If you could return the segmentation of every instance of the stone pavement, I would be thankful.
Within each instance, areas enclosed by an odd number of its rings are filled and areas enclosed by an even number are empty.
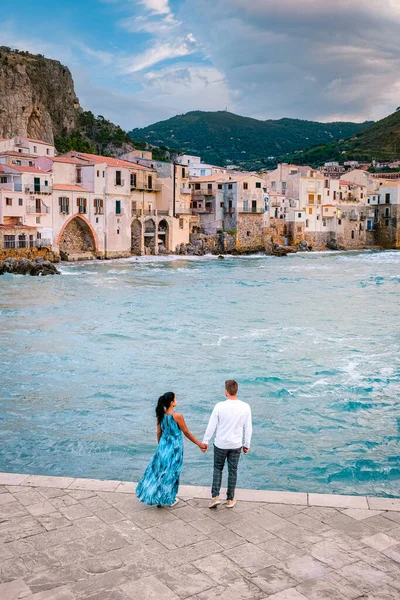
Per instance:
[[[213,511],[207,508],[208,489],[183,486],[180,490],[181,502],[173,509],[145,507],[136,499],[134,483],[8,474],[0,474],[0,599],[65,600],[177,600],[181,599],[202,600],[343,600],[347,599],[392,600],[400,598],[400,499],[373,498],[278,492],[238,491],[239,504],[229,511],[222,505]]]

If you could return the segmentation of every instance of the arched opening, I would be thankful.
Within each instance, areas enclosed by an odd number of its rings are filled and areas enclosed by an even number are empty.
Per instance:
[[[156,232],[156,227],[155,223],[153,219],[150,219],[145,222],[144,229],[144,245],[146,254],[155,254]]]
[[[158,227],[158,250],[159,254],[166,254],[170,250],[169,231],[169,226],[167,221],[164,219],[159,222]]]
[[[78,216],[71,219],[65,226],[61,234],[59,243],[60,255],[63,260],[75,260],[91,258],[96,250],[96,244],[94,235],[89,225],[85,220]]]
[[[142,255],[142,227],[141,222],[136,218],[131,225],[131,250],[132,254],[137,255]]]

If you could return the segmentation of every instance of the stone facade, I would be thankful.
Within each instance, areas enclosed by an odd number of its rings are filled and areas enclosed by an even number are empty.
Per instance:
[[[396,249],[400,248],[400,205],[380,205],[375,207],[376,214],[375,233],[375,240],[382,248],[389,249]]]
[[[71,256],[78,255],[82,255],[82,257],[86,258],[88,254],[94,254],[96,249],[94,238],[87,224],[83,220],[78,217],[76,217],[67,224],[62,234],[59,246],[60,250],[60,254],[63,260],[69,260]]]
[[[257,213],[239,213],[237,225],[237,250],[243,252],[259,251],[264,249],[263,226],[263,214]]]

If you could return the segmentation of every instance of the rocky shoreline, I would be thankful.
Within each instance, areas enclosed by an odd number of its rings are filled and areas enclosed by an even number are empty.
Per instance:
[[[53,263],[40,257],[35,258],[33,261],[26,258],[18,259],[11,257],[0,262],[0,275],[7,274],[7,273],[24,275],[37,276],[58,275],[60,272]]]

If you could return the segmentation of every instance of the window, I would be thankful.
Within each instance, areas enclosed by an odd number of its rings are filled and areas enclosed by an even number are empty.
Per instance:
[[[98,169],[97,171],[97,177],[101,176],[100,175],[100,171]]]
[[[257,201],[253,200],[252,203],[252,212],[255,213],[257,212]]]
[[[151,175],[149,175],[148,178],[148,188],[151,189],[153,188],[153,179]]]
[[[100,223],[99,222],[99,218],[97,216],[96,218],[96,224]]]
[[[116,214],[121,214],[121,200],[116,200]]]
[[[370,198],[368,197],[367,203],[370,204]]]
[[[104,208],[103,199],[97,199],[99,198],[95,199],[94,200],[94,210],[96,215],[103,214],[104,212]]]
[[[4,235],[4,247],[5,249],[10,248],[16,248],[15,235]]]
[[[355,235],[355,233],[353,229],[351,232],[351,239],[354,239]]]
[[[184,219],[180,218],[179,221],[179,227],[180,229],[184,229]]]
[[[82,172],[81,168],[77,167],[76,170],[76,183],[82,183]]]
[[[385,219],[385,226],[388,227],[389,227],[390,221],[389,219]]]
[[[323,226],[326,227],[327,222],[325,221],[327,220],[323,219]]]
[[[243,202],[243,210],[244,212],[248,212],[248,201],[246,200],[244,201]]]
[[[306,228],[310,227],[309,226],[309,221],[307,218],[305,224]]]
[[[390,203],[390,193],[386,193],[385,196],[385,203],[388,204]]]
[[[221,190],[223,189],[223,185],[222,184],[218,184],[218,189]]]
[[[233,189],[233,184],[228,184],[228,189],[231,190]]]
[[[343,198],[343,194],[341,191],[339,195],[340,200],[344,199]]]
[[[18,199],[18,204],[19,206],[23,206],[23,199],[21,198]]]
[[[372,220],[368,220],[367,223],[367,231],[372,231],[373,229],[373,224]]]
[[[308,197],[308,204],[313,205],[314,203],[314,194],[309,194]]]
[[[105,175],[105,171],[102,172],[102,176],[104,179]]]
[[[232,202],[230,199],[228,203],[228,208],[229,212],[232,212],[233,209]]]
[[[207,186],[207,188],[209,191],[212,190],[212,183],[209,183]]]
[[[338,225],[341,225],[341,219],[338,219]]]
[[[362,198],[360,199],[363,199],[364,195],[361,191],[360,197]]]
[[[220,202],[220,208],[223,208],[224,206],[224,202]]]
[[[317,222],[319,220],[320,218],[320,217],[318,214],[316,217]]]
[[[272,190],[276,190],[276,183],[277,182],[273,181],[271,183],[271,188]]]
[[[17,166],[21,166],[21,161],[20,160],[16,160],[15,163]]]
[[[27,247],[27,243],[26,236],[25,234],[20,234],[18,237],[18,247],[21,248],[25,248]]]
[[[59,201],[60,213],[63,214],[69,214],[69,198],[67,197],[59,197]]]
[[[285,194],[286,192],[286,182],[282,182],[282,194]]]
[[[182,178],[186,178],[186,172],[185,168],[182,168]]]
[[[7,177],[3,176],[1,176],[0,179],[0,184],[7,183]]]
[[[311,216],[313,214],[313,210],[314,209],[310,208],[309,207],[308,212]]]
[[[317,196],[317,203],[320,204],[321,204],[321,196],[319,193]]]
[[[250,237],[250,231],[247,231],[247,237]]]
[[[197,208],[197,201],[194,201],[192,204],[193,209],[194,208]]]
[[[77,198],[77,200],[78,212],[81,214],[86,214],[87,210],[87,202],[86,198]]]
[[[377,204],[380,204],[380,195],[378,195],[377,198]]]
[[[33,161],[29,161],[29,166],[32,167],[33,167]]]
[[[248,183],[246,182],[243,183],[243,188],[244,190],[248,190]]]
[[[325,182],[325,188],[329,188],[329,179],[326,179]]]
[[[36,224],[40,224],[41,221],[39,216],[37,216],[36,219]],[[39,239],[39,235],[38,233],[38,237]]]
[[[33,148],[33,153],[37,153],[37,146],[34,145]]]
[[[390,208],[386,208],[385,211],[385,218],[391,217],[390,216]]]
[[[256,188],[260,189],[261,187],[261,182],[256,182],[255,185]]]
[[[40,240],[41,239],[41,235],[42,235],[39,231],[37,234],[37,239]]]
[[[136,188],[137,184],[137,177],[136,173],[131,173],[130,176],[130,184],[131,188]]]
[[[6,198],[6,206],[12,206],[12,198]]]
[[[200,187],[200,183],[195,183],[195,190],[200,190],[201,186]]]
[[[302,217],[302,213],[298,213],[298,218],[301,218]]]
[[[49,155],[50,155],[50,150],[48,147],[46,150],[46,154]]]
[[[118,226],[117,231],[118,236],[120,233],[120,229]]]
[[[115,185],[117,186],[121,186],[122,184],[122,176],[121,171],[117,170],[115,176]]]
[[[200,175],[203,176],[205,176],[205,169],[201,169],[200,171]]]
[[[335,201],[337,197],[337,193],[335,190],[333,193],[333,198]]]
[[[328,191],[326,193],[328,197],[330,194],[330,190],[326,190]]]

